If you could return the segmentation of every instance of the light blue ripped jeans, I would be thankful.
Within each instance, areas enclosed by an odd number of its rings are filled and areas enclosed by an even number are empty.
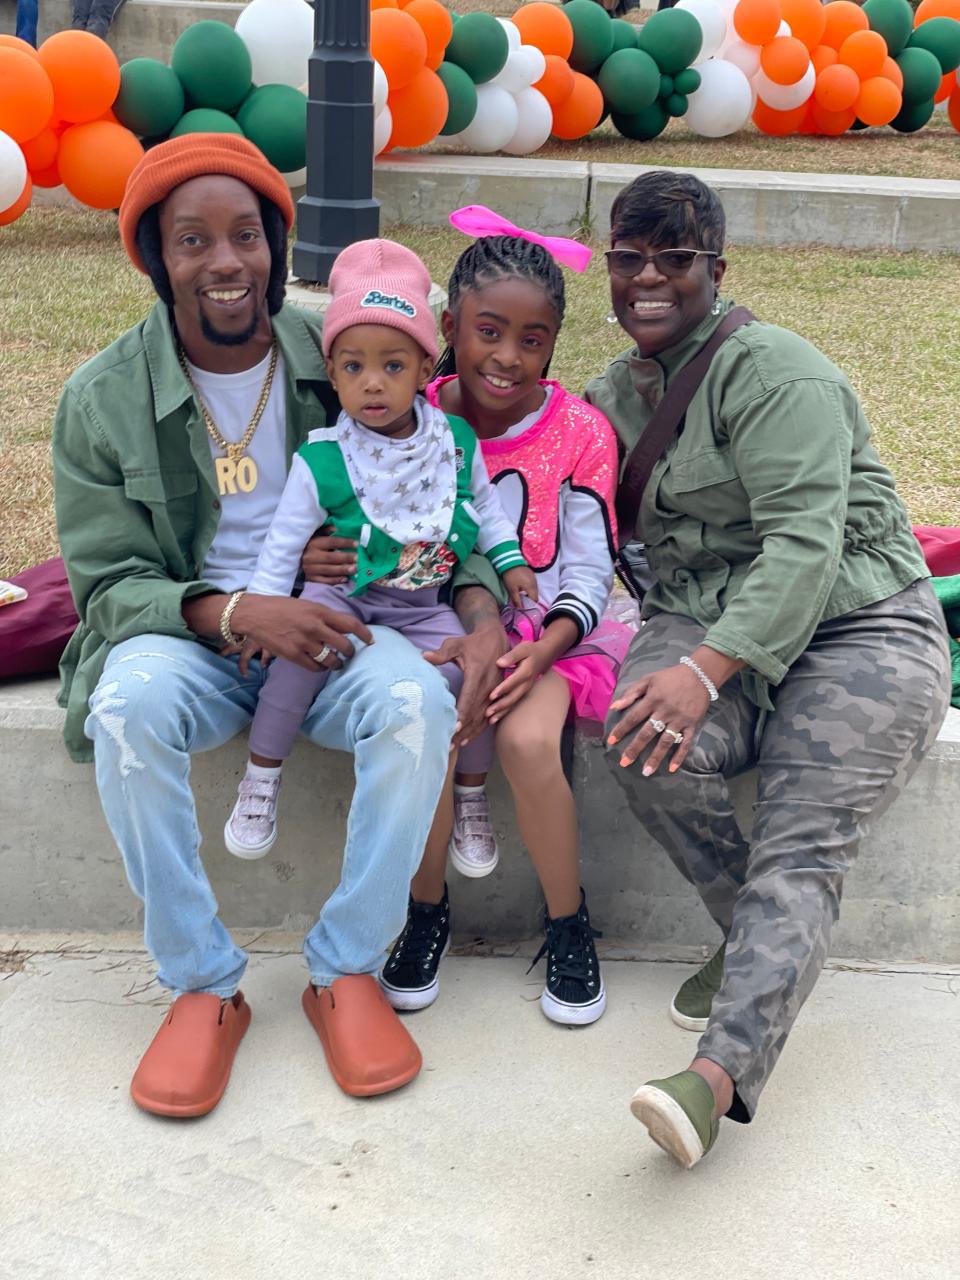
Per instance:
[[[236,657],[224,658],[195,641],[145,634],[114,647],[91,701],[85,731],[94,742],[97,783],[105,816],[122,854],[130,884],[145,906],[145,941],[158,967],[158,979],[176,994],[193,990],[227,997],[236,991],[248,960],[217,916],[217,904],[199,854],[200,836],[189,778],[191,753],[215,749],[248,726],[265,673],[253,662],[247,680],[240,675]],[[374,627],[375,644],[359,648],[354,658],[331,676],[306,715],[302,732],[316,745],[354,752],[356,785],[348,822],[341,880],[303,944],[312,982],[326,986],[343,974],[376,973],[405,921],[410,880],[419,864],[446,773],[455,717],[454,701],[442,677],[407,640],[392,630]]]

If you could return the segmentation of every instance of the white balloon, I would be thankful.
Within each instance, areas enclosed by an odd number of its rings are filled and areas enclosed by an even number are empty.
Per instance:
[[[480,154],[489,154],[502,149],[510,142],[517,130],[519,122],[519,113],[514,96],[501,86],[489,83],[477,86],[477,109],[473,120],[469,126],[459,134],[453,136],[455,140],[469,151]]]
[[[727,43],[721,51],[719,57],[737,67],[748,79],[753,77],[760,69],[761,61],[761,46],[749,45],[737,38]]]
[[[381,112],[375,117],[374,126],[374,156],[379,155],[388,144],[393,128],[392,114],[389,106],[384,106]]]
[[[503,68],[489,83],[503,88],[512,94],[516,94],[530,85],[526,60],[523,58],[521,49],[510,53]]]
[[[373,59],[373,91],[374,113],[375,117],[379,115],[386,105],[389,89],[387,78],[381,66],[377,61]]]
[[[546,65],[545,56],[540,49],[531,45],[523,45],[516,56],[521,59],[525,68],[528,87],[536,84],[546,72]]]
[[[281,174],[290,189],[294,189],[304,187],[306,183],[307,170],[305,166],[299,170]]]
[[[512,52],[520,48],[521,44],[521,34],[518,28],[512,21],[502,18],[496,19],[504,29],[507,36],[509,49]]]
[[[5,211],[18,200],[23,191],[28,175],[27,167],[24,155],[18,144],[6,133],[0,131],[0,211]]]
[[[791,110],[805,103],[813,93],[816,81],[816,73],[811,62],[801,80],[789,85],[782,85],[771,81],[761,69],[752,80],[760,99],[767,105],[776,110]]]
[[[253,82],[258,85],[277,83],[298,87],[304,82],[308,58],[314,47],[314,16],[312,8],[303,0],[252,0],[238,17],[235,29],[246,45],[251,56]]]
[[[674,8],[685,10],[693,15],[698,22],[703,33],[703,43],[699,56],[699,60],[707,60],[716,54],[725,40],[727,33],[727,15],[715,0],[678,0]]]
[[[688,109],[683,119],[690,129],[704,137],[722,137],[736,132],[747,124],[751,116],[753,99],[750,82],[741,70],[730,62],[715,59],[694,65],[701,77],[700,87],[688,97]]]
[[[545,144],[551,133],[553,122],[552,107],[542,93],[532,88],[526,88],[515,96],[519,120],[517,128],[512,138],[502,149],[507,154],[519,156],[531,154]]]
[[[777,38],[792,36],[792,30],[788,23],[784,20],[781,20],[777,33]]]

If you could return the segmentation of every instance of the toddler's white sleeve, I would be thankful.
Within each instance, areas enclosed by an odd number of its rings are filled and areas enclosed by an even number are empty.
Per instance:
[[[296,581],[303,552],[308,540],[325,521],[329,512],[319,504],[315,481],[308,465],[300,455],[296,453],[281,497],[259,555],[253,576],[247,588],[251,594],[289,596]]]

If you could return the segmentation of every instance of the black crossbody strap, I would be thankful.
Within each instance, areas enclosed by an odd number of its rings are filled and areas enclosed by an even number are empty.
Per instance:
[[[696,355],[672,378],[661,401],[627,460],[616,496],[616,507],[619,546],[635,538],[637,520],[644,491],[657,461],[665,451],[676,432],[696,391],[703,379],[717,350],[735,330],[756,319],[747,308],[738,306],[731,309]]]

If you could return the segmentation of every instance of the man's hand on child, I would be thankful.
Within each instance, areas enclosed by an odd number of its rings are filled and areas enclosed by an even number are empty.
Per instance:
[[[339,585],[347,583],[354,574],[357,568],[356,541],[333,534],[331,526],[327,525],[308,541],[302,557],[303,572],[307,581],[321,583],[325,585]]]
[[[534,602],[539,600],[537,579],[536,575],[532,569],[525,565],[515,567],[508,570],[502,575],[503,584],[514,607],[519,608],[524,608],[524,595]]]
[[[236,606],[231,621],[233,630],[255,646],[255,651],[266,647],[272,655],[284,658],[314,672],[321,666],[332,670],[342,666],[342,661],[354,656],[354,647],[347,635],[352,635],[366,644],[373,644],[373,635],[365,625],[353,616],[310,601],[277,596],[263,596],[245,593]]]
[[[522,641],[496,661],[499,668],[506,670],[512,669],[510,675],[491,692],[486,715],[490,722],[495,724],[523,699],[543,673],[551,667],[554,659],[548,647],[541,641]]]

